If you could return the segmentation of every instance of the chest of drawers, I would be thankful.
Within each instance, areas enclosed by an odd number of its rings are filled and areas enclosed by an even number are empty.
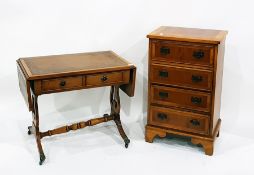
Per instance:
[[[148,35],[149,41],[149,61],[148,66],[149,72],[148,79],[148,117],[145,136],[147,142],[153,142],[154,136],[164,137],[168,134],[190,137],[193,144],[201,144],[204,150],[207,155],[213,155],[214,140],[219,134],[221,121],[220,116],[220,107],[222,83],[224,48],[227,31],[215,30],[199,29],[162,26]]]

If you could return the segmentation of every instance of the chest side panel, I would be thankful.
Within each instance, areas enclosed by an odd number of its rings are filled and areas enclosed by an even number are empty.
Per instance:
[[[224,57],[225,43],[224,41],[220,44],[218,45],[216,50],[217,54],[215,56],[215,65],[214,72],[216,72],[214,75],[214,82],[213,89],[214,87],[213,98],[213,103],[212,110],[213,108],[212,115],[212,123],[211,128],[213,132],[218,122],[219,117],[220,118],[221,100],[222,82],[223,73]]]

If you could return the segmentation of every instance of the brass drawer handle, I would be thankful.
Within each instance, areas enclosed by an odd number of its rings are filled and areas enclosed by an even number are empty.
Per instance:
[[[170,54],[170,48],[166,47],[161,47],[160,50],[160,54],[162,55],[166,55]]]
[[[204,56],[204,52],[202,51],[194,51],[193,53],[193,57],[195,57],[197,59],[202,59]]]
[[[200,97],[191,97],[191,102],[194,104],[201,104],[202,102],[202,98]]]
[[[64,87],[66,85],[66,81],[64,80],[60,80],[62,81],[58,84],[62,87]]]
[[[108,80],[107,76],[104,75],[101,79],[101,81],[105,82],[106,81]]]
[[[193,119],[189,121],[191,122],[190,123],[194,126],[199,126],[200,124],[200,122],[198,120],[194,119]]]
[[[159,92],[159,97],[162,98],[168,98],[168,93],[166,92]]]
[[[159,76],[164,78],[168,77],[168,72],[166,71],[159,71]]]
[[[163,113],[158,113],[157,116],[158,119],[162,120],[166,120],[167,119],[167,115]]]
[[[199,83],[197,82],[202,82],[203,78],[202,76],[192,75],[192,82]]]

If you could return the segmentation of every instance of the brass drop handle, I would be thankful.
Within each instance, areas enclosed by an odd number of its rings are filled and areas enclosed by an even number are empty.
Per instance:
[[[200,124],[200,122],[198,120],[194,119],[193,119],[189,121],[191,122],[190,123],[194,126],[199,126]]]
[[[159,92],[159,97],[162,98],[168,98],[168,93],[166,92]]]
[[[203,78],[202,76],[192,75],[192,82],[199,83],[197,82],[202,82]]]
[[[105,82],[106,80],[107,82],[107,78],[108,79],[106,75],[103,75],[103,78],[102,76],[101,81]]]
[[[168,71],[160,70],[159,72],[159,76],[163,78],[167,78],[169,74]]]
[[[193,57],[195,57],[197,59],[202,59],[204,56],[204,52],[202,51],[194,51],[193,53]]]
[[[157,115],[158,119],[162,120],[166,120],[167,119],[167,115],[163,113],[158,113]]]
[[[60,84],[58,84],[62,87],[64,87],[66,85],[66,81],[65,80],[61,80]]]
[[[191,97],[191,102],[194,104],[201,104],[202,102],[202,98],[200,97]]]
[[[160,50],[160,54],[162,55],[166,55],[170,54],[170,48],[166,47],[161,47]]]

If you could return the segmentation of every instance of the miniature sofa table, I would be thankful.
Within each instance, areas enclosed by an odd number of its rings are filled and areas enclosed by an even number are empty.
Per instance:
[[[117,55],[111,51],[104,51],[98,52],[73,54],[59,55],[23,58],[17,59],[18,76],[20,89],[28,107],[29,111],[32,111],[33,120],[32,121],[32,126],[28,126],[28,134],[35,134],[40,159],[39,163],[40,165],[44,162],[45,157],[41,143],[42,137],[51,136],[57,134],[65,133],[71,130],[76,130],[87,126],[91,126],[112,120],[116,123],[119,132],[125,143],[125,147],[127,148],[130,141],[126,135],[122,127],[120,117],[120,105],[119,88],[129,96],[132,97],[134,94],[135,83],[136,67]],[[59,92],[75,90],[98,87],[102,87],[103,86],[111,86],[110,97],[111,110],[110,114],[104,114],[103,117],[77,123],[44,132],[40,132],[39,127],[38,96],[40,95]]]

